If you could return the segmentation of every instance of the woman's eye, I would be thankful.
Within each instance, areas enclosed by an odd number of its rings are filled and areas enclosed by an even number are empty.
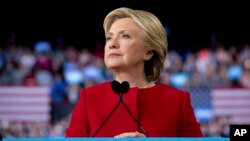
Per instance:
[[[110,40],[112,38],[110,37],[106,37],[106,41]]]
[[[129,38],[130,38],[130,36],[125,34],[123,35],[122,36],[122,37]]]

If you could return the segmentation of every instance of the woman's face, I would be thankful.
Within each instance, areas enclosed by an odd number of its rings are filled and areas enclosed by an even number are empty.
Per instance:
[[[112,24],[110,29],[107,33],[106,35],[105,56],[104,58],[106,66],[110,69],[114,69],[112,70],[123,68],[129,69],[134,68],[136,68],[144,65],[144,63],[143,59],[146,53],[142,36],[142,33],[140,28],[132,19],[128,18],[123,18],[116,21]]]

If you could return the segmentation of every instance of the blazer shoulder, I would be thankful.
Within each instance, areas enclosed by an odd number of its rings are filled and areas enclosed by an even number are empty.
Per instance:
[[[171,94],[176,94],[174,95],[178,94],[177,95],[189,94],[189,92],[184,90],[179,89],[172,86],[167,85],[160,82],[157,83],[157,84],[160,91],[165,92],[167,92]]]
[[[107,81],[106,82],[100,83],[86,88],[82,88],[80,91],[82,92],[80,93],[89,93],[98,92],[98,91],[102,92],[110,88],[109,87],[109,86],[111,82]]]

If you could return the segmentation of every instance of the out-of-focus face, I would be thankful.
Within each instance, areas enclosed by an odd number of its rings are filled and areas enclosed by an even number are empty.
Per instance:
[[[114,22],[109,30],[106,35],[105,56],[104,58],[107,68],[114,70],[119,69],[129,69],[134,68],[132,69],[142,66],[144,63],[143,59],[146,53],[140,27],[131,19],[129,18],[123,18]]]

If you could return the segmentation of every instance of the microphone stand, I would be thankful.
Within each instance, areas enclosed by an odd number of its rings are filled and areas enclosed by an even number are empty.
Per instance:
[[[123,93],[119,94],[120,100],[122,104],[126,110],[132,118],[137,124],[137,125],[139,128],[143,133],[143,135],[144,133],[146,137],[149,137],[147,133],[144,128],[143,128],[141,124],[132,113],[129,109],[128,107],[123,100],[123,94],[121,94]]]
[[[117,109],[121,103],[121,99],[119,95],[119,100],[115,107],[113,109],[105,119],[96,131],[91,137],[95,137],[103,127],[108,120],[109,120],[111,116]]]
[[[136,123],[139,128],[143,133],[146,137],[150,137],[148,135],[140,123],[132,113],[129,109],[127,105],[126,105],[124,101],[123,96],[127,91],[129,88],[129,87],[128,83],[126,83],[120,84],[119,82],[115,81],[114,82],[116,83],[111,83],[115,85],[112,85],[112,89],[118,94],[119,100],[118,102],[109,114],[97,129],[93,135],[90,137],[95,137],[103,127],[110,118],[112,115],[117,109],[122,102],[122,106],[123,105],[125,109]],[[120,89],[115,89],[113,88],[117,88],[116,87]],[[120,87],[123,86],[125,87]]]

